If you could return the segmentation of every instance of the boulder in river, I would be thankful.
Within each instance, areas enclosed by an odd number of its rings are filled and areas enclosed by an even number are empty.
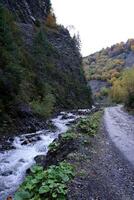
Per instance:
[[[46,168],[51,165],[57,165],[58,163],[63,161],[67,156],[67,155],[78,148],[77,140],[75,139],[69,139],[65,141],[65,139],[64,141],[60,135],[59,138],[54,140],[54,142],[58,142],[59,145],[58,146],[56,149],[57,150],[49,150],[46,156],[44,155],[39,155],[35,157],[36,164],[43,166],[45,168]]]

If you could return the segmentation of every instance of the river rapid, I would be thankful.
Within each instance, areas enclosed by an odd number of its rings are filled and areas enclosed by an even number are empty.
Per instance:
[[[82,117],[86,114],[91,112],[91,110],[78,110],[78,112],[61,112],[58,116],[51,120],[53,125],[56,127],[55,131],[46,130],[42,130],[35,133],[25,134],[12,138],[11,142],[10,143],[11,149],[0,152],[0,200],[6,200],[7,197],[15,192],[24,179],[25,178],[26,170],[32,166],[35,162],[34,158],[39,155],[46,155],[47,153],[49,144],[61,134],[65,132],[69,129],[71,123],[76,121],[78,118]]]

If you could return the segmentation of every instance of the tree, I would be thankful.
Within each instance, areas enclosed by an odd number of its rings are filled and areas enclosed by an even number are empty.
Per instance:
[[[48,15],[45,23],[46,25],[47,26],[51,28],[56,28],[57,27],[55,14],[51,11]]]
[[[122,87],[121,82],[120,80],[116,80],[113,84],[110,95],[111,95],[113,101],[117,103],[121,103],[122,101],[124,92]]]
[[[51,0],[47,0],[46,3],[47,6],[48,4],[47,9],[47,11],[46,9],[47,13],[50,13],[52,5],[51,4]]]
[[[18,93],[20,81],[20,78],[22,70],[20,64],[20,58],[19,43],[18,45],[19,38],[18,40],[19,35],[17,31],[17,29],[12,17],[8,10],[7,10],[1,6],[0,7],[0,47],[1,51],[0,58],[0,71],[1,73],[0,82],[1,100],[4,101],[9,101],[9,97],[11,97],[10,100],[15,97],[16,94]],[[17,35],[18,34],[18,38]]]
[[[134,68],[129,70],[128,70],[125,72],[124,72],[122,80],[122,89],[123,87],[125,91],[125,95],[123,96],[123,100],[125,104],[126,107],[130,107],[130,108],[134,109]]]
[[[126,107],[133,109],[134,109],[134,68],[130,69],[129,69],[125,71],[122,75],[122,76],[119,80],[115,81],[111,90],[111,95],[113,100],[117,102],[117,103],[122,102],[124,103]]]

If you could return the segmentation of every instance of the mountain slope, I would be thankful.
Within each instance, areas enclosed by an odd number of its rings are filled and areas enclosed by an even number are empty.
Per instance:
[[[51,116],[54,112],[63,109],[85,108],[92,105],[91,104],[90,90],[87,88],[87,84],[81,67],[81,56],[76,46],[76,42],[70,36],[68,31],[64,27],[56,25],[56,19],[53,13],[50,12],[51,4],[49,0],[35,1],[28,1],[24,0],[11,2],[3,0],[0,9],[0,47],[2,50],[0,61],[0,88],[1,92],[0,103],[0,132],[17,132],[34,131],[37,129],[43,128],[44,124],[44,120]],[[45,7],[44,11],[42,11],[42,3]],[[35,11],[37,7],[37,13]]]
[[[31,0],[1,0],[1,4],[5,6],[7,8],[12,12],[14,13],[15,18],[18,22],[29,23],[34,23],[35,20],[45,20],[47,16],[50,11],[51,7],[51,3],[50,0]]]
[[[101,93],[101,89],[108,88],[119,78],[122,72],[125,69],[133,67],[134,63],[134,39],[130,39],[125,43],[123,42],[119,43],[95,53],[83,58],[83,67],[85,74],[87,80],[90,81],[89,86],[90,84],[93,90],[97,97]]]

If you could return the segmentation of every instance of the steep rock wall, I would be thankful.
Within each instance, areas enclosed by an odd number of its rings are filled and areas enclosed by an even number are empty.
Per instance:
[[[4,11],[1,7],[0,20],[0,26],[1,30],[0,37],[0,48],[4,50],[1,58],[0,75],[0,88],[1,92],[0,103],[0,133],[19,132],[32,132],[44,128],[44,119],[48,119],[53,113],[62,110],[68,109],[86,108],[91,106],[92,102],[90,94],[90,89],[87,88],[87,85],[82,68],[82,59],[75,41],[70,35],[68,31],[63,27],[56,24],[53,26],[44,24],[45,19],[50,11],[51,5],[48,0],[19,0],[12,1],[2,0],[4,7],[8,8],[12,13],[16,15],[16,21],[13,21],[8,12]],[[33,23],[33,18],[39,19],[40,23]],[[42,7],[43,4],[46,7]]]
[[[46,18],[50,10],[51,4],[50,5],[50,0],[1,0],[1,2],[0,3],[7,7],[15,16],[17,20],[17,21],[27,23],[32,23],[36,20],[42,20]]]

